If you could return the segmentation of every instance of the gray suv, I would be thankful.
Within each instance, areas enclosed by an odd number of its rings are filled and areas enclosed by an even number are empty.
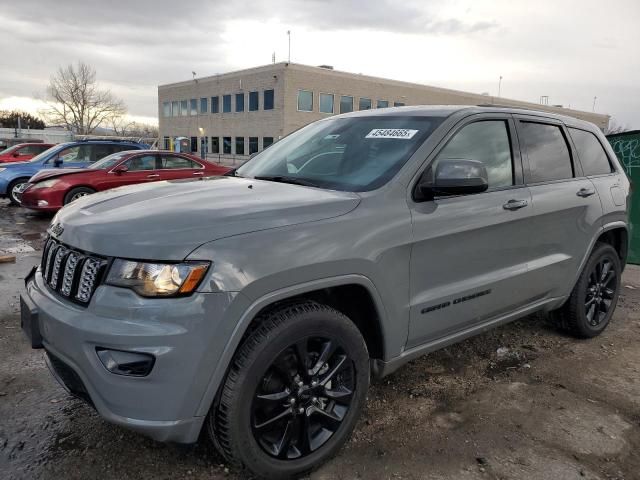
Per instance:
[[[52,221],[41,264],[29,274],[21,301],[23,327],[35,348],[44,347],[53,373],[68,390],[90,402],[105,419],[164,441],[195,442],[204,427],[227,460],[265,478],[286,478],[308,471],[335,453],[348,438],[364,405],[371,376],[383,377],[411,359],[537,311],[550,312],[562,328],[579,337],[595,337],[607,327],[615,308],[627,251],[629,181],[602,133],[592,124],[567,117],[520,109],[449,106],[382,109],[336,116],[310,124],[271,146],[225,177],[153,183],[118,189],[85,197],[62,209]]]

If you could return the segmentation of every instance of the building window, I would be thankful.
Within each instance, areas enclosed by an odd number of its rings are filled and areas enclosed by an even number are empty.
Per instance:
[[[166,136],[164,138],[163,136],[164,149],[166,150],[170,150],[171,148],[171,146],[170,137]]]
[[[235,95],[235,111],[238,112],[243,112],[244,110],[244,93],[239,93]]]
[[[200,99],[200,112],[201,114],[205,114],[209,113],[208,110],[208,98],[205,97]]]
[[[320,93],[319,96],[319,109],[321,113],[325,113],[332,114],[334,113],[334,95],[330,94]]]
[[[223,153],[226,154],[231,154],[231,137],[223,137]]]
[[[167,101],[168,102],[163,102],[163,116],[166,117],[170,117],[171,115],[171,103]]]
[[[190,102],[190,115],[196,115],[198,114],[197,103],[197,99],[191,99]]]
[[[274,90],[272,89],[270,90],[265,90],[263,95],[263,99],[264,103],[263,108],[265,110],[270,110],[274,108]]]
[[[180,108],[180,102],[178,101],[173,101],[172,104],[172,112],[171,110],[172,116],[179,116]]]
[[[201,153],[205,154],[206,155],[209,151],[209,144],[208,137],[201,137],[200,141],[201,149]]]
[[[400,107],[405,106],[405,103],[403,102],[394,102],[394,107]]]
[[[223,113],[227,113],[231,112],[231,95],[224,95],[223,98]]]
[[[244,137],[236,137],[235,140],[235,153],[238,155],[244,155]]]
[[[198,150],[198,137],[190,137],[190,151],[193,152],[197,152]]]
[[[309,112],[313,111],[313,92],[305,90],[298,90],[298,96],[297,107],[298,111],[302,111]]]
[[[219,148],[219,137],[211,137],[211,153],[214,154],[218,154],[220,153]]]
[[[249,92],[249,111],[255,111],[259,110],[259,92],[255,91],[256,92]]]
[[[258,137],[249,137],[249,155],[253,154],[258,152]]]
[[[340,113],[345,113],[352,112],[353,110],[353,100],[354,100],[352,96],[341,96],[340,101]]]
[[[360,98],[359,103],[359,110],[368,110],[372,108],[372,103],[371,99],[367,98]]]
[[[274,140],[273,137],[263,137],[263,150],[267,148],[272,145]]]
[[[188,101],[186,100],[184,100],[180,102],[180,115],[183,116],[187,116],[188,114]]]
[[[211,97],[211,113],[219,113],[219,97],[217,96],[213,96],[215,97]]]
[[[386,108],[389,106],[389,102],[385,100],[377,100],[377,108]]]

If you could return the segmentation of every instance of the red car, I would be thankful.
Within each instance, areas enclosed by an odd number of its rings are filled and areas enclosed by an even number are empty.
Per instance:
[[[60,168],[43,170],[34,175],[29,181],[29,185],[23,192],[21,198],[22,206],[36,210],[53,212],[82,196],[121,186],[158,181],[188,178],[194,178],[223,175],[231,169],[217,165],[188,154],[153,150],[137,150],[120,152],[107,156],[85,169],[70,169]]]
[[[19,162],[29,160],[35,156],[54,146],[54,144],[36,143],[21,143],[7,148],[1,151],[0,152],[0,163]]]

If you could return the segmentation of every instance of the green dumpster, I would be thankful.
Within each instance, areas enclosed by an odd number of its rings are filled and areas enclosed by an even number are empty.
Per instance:
[[[640,264],[640,130],[636,130],[622,133],[608,135],[607,138],[612,146],[614,151],[624,166],[627,174],[634,186],[631,197],[630,216],[631,238],[628,259],[628,263]]]

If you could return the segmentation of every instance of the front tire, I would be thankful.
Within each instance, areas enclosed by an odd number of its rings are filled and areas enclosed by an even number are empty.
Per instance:
[[[328,306],[309,301],[288,305],[272,311],[257,319],[258,325],[243,342],[234,357],[217,403],[212,408],[207,419],[207,429],[219,450],[231,463],[248,469],[260,477],[272,479],[289,478],[311,470],[335,454],[346,441],[354,427],[365,402],[369,383],[369,357],[365,342],[356,326],[343,314]]]
[[[95,190],[88,187],[76,187],[67,192],[64,198],[64,206],[84,196],[89,195],[95,193]]]
[[[609,323],[616,307],[620,289],[622,267],[620,259],[617,252],[610,244],[598,243],[591,254],[568,300],[554,315],[561,327],[569,333],[579,338],[592,338],[601,334]]]
[[[29,180],[28,176],[23,178],[19,178],[14,180],[8,185],[7,190],[7,195],[9,199],[11,204],[19,206],[22,202],[21,201],[21,196],[22,192],[27,185]]]

